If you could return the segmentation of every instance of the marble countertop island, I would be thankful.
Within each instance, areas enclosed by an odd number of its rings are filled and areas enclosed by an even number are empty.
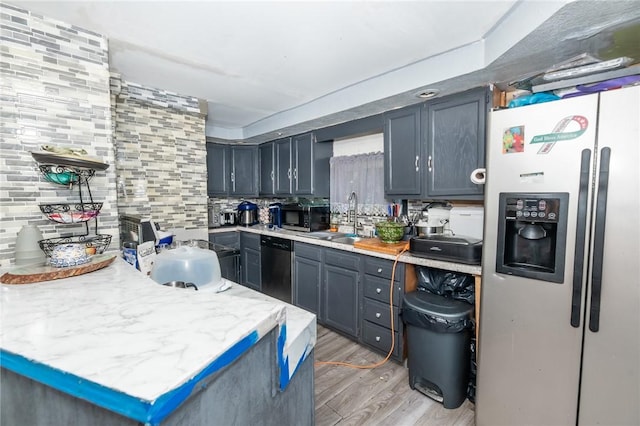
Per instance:
[[[75,277],[32,284],[2,285],[0,338],[2,367],[64,392],[143,423],[156,424],[174,410],[193,393],[199,384],[240,357],[274,328],[278,336],[278,364],[280,368],[280,388],[284,389],[295,373],[296,369],[313,349],[316,338],[316,322],[313,314],[235,284],[227,292],[216,293],[204,287],[199,291],[162,286],[145,276],[123,260],[118,258],[111,265],[98,271]]]

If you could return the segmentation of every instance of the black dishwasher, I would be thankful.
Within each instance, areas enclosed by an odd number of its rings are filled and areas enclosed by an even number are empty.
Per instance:
[[[288,303],[292,303],[291,266],[292,241],[287,239],[265,235],[261,235],[260,239],[261,253],[261,289],[263,293]]]

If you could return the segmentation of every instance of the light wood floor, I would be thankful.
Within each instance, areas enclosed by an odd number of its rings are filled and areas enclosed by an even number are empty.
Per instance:
[[[430,426],[461,425],[474,425],[474,405],[467,400],[459,409],[449,410],[415,390],[410,389],[408,379],[408,369],[392,360],[370,371],[330,365],[315,365],[315,382],[316,426],[351,425],[426,425]],[[318,339],[315,350],[315,361],[343,361],[355,364],[363,365],[376,363],[384,358],[378,354],[323,327],[318,326]]]

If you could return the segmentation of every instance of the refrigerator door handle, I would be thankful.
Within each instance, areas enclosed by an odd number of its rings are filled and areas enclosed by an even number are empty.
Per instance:
[[[599,322],[601,295],[603,268],[604,244],[606,216],[609,170],[611,149],[608,146],[600,151],[600,160],[598,188],[598,194],[595,215],[594,243],[592,277],[591,276],[592,286],[590,308],[590,312],[589,329],[593,332],[598,332],[599,328]]]
[[[577,219],[576,232],[576,240],[573,271],[572,297],[571,306],[571,315],[570,322],[573,327],[580,328],[581,303],[583,283],[584,258],[585,254],[586,230],[588,207],[588,196],[590,180],[591,149],[584,149],[581,154],[581,162],[579,184]]]

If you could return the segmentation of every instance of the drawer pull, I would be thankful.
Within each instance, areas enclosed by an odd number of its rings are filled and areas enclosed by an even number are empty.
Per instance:
[[[376,293],[379,294],[381,293],[382,289],[380,288],[376,288]]]
[[[380,318],[382,314],[378,312],[376,312],[375,316],[376,318]]]
[[[380,342],[381,338],[380,336],[376,336],[375,338],[376,342]]]
[[[382,268],[378,268],[377,271],[378,273],[382,273],[383,269]]]

